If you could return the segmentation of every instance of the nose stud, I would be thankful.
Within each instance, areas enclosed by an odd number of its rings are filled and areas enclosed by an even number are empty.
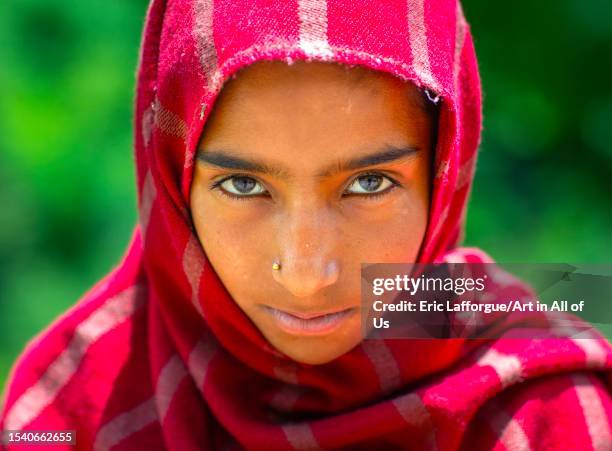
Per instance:
[[[281,264],[278,262],[274,262],[272,265],[272,270],[276,271],[280,271],[281,268]]]

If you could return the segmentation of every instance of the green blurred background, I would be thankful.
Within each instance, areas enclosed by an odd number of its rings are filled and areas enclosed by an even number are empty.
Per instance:
[[[134,170],[131,146],[132,106],[139,41],[147,2],[143,0],[61,0],[4,0],[0,6],[0,269],[0,385],[25,342],[79,298],[97,280],[120,261],[136,219]],[[481,246],[499,261],[612,263],[612,4],[607,0],[516,0],[510,4],[480,0],[464,0],[464,9],[475,36],[485,94],[484,136],[469,213],[466,244]]]

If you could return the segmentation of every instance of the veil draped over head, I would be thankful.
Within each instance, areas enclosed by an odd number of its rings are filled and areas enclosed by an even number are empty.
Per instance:
[[[464,340],[368,340],[323,366],[295,363],[272,347],[234,302],[209,263],[195,233],[188,206],[196,146],[222,84],[242,67],[261,60],[316,60],[363,66],[397,76],[439,96],[440,108],[432,199],[428,226],[419,262],[490,261],[482,250],[457,247],[462,238],[466,207],[474,172],[481,127],[481,93],[473,40],[457,0],[413,0],[376,2],[361,0],[153,0],[147,13],[138,72],[135,120],[135,154],[139,200],[139,223],[123,261],[74,306],[28,345],[11,373],[2,414],[2,429],[31,430],[76,429],[77,449],[262,449],[296,450],[327,449],[475,449],[549,449],[566,444],[604,449],[609,443],[611,349],[600,335],[587,339],[490,340],[469,344]],[[519,283],[506,289],[525,290]],[[551,448],[536,448],[540,440]],[[552,422],[551,410],[560,415]]]

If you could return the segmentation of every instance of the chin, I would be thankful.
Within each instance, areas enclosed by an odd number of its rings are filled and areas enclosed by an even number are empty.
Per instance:
[[[346,337],[342,337],[342,341],[338,343],[338,337],[326,337],[312,338],[300,337],[299,341],[295,341],[292,343],[284,343],[274,346],[280,351],[290,358],[301,363],[311,365],[320,365],[328,363],[350,351],[362,341],[360,336],[353,340],[347,341]]]

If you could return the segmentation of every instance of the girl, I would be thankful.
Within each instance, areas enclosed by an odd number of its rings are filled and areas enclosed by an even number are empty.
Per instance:
[[[2,419],[3,430],[75,430],[77,449],[246,449],[267,450],[345,449],[488,450],[610,449],[610,376],[612,353],[609,343],[595,332],[587,339],[557,338],[553,329],[531,340],[513,340],[507,336],[493,340],[364,340],[360,332],[360,264],[364,262],[486,262],[490,259],[480,250],[460,248],[466,204],[474,171],[480,128],[480,86],[471,34],[455,0],[366,2],[359,0],[234,1],[226,0],[152,0],[147,16],[138,75],[135,133],[140,222],[123,263],[27,347],[14,368],[6,391]],[[524,292],[517,281],[505,289]]]

